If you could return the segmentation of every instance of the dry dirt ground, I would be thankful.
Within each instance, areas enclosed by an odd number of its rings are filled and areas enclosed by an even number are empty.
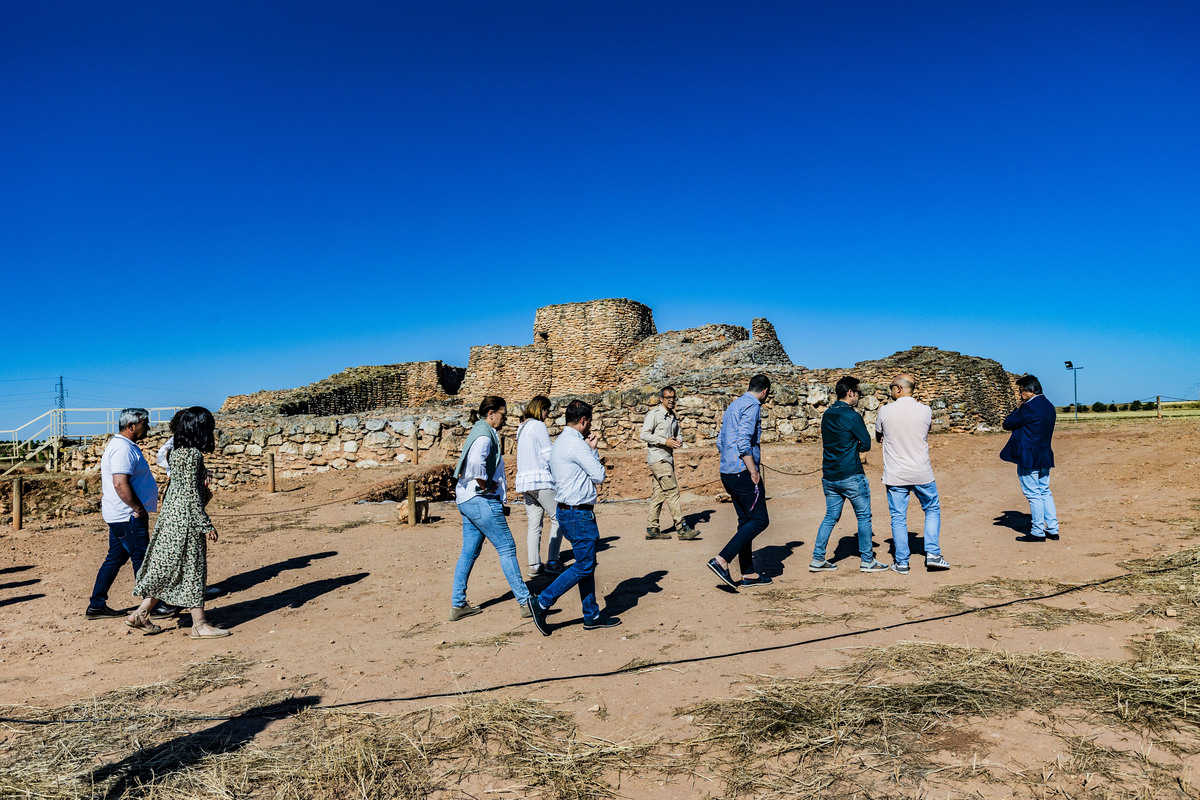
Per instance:
[[[171,620],[162,635],[143,637],[116,621],[85,621],[83,611],[108,538],[100,517],[0,534],[0,702],[7,717],[92,717],[116,689],[175,681],[197,665],[234,665],[235,678],[162,699],[147,691],[147,707],[243,717],[244,732],[148,772],[137,772],[149,749],[213,729],[230,721],[183,721],[155,731],[148,741],[113,740],[55,768],[77,783],[52,796],[99,792],[114,763],[135,776],[102,796],[134,796],[215,754],[283,747],[296,720],[285,713],[256,717],[255,702],[294,700],[367,716],[372,725],[428,708],[430,720],[495,700],[554,713],[557,725],[529,725],[521,735],[536,752],[608,747],[587,772],[587,787],[549,782],[521,767],[483,763],[508,745],[501,736],[476,754],[476,767],[423,779],[404,791],[355,781],[304,790],[255,783],[253,772],[226,794],[196,783],[169,796],[384,796],[507,797],[616,795],[637,798],[764,796],[1200,797],[1200,745],[1194,712],[1140,716],[1121,695],[1084,704],[1085,690],[1004,705],[1004,696],[970,700],[965,708],[925,707],[915,731],[880,719],[826,722],[828,737],[733,729],[742,705],[774,687],[807,687],[792,715],[802,715],[826,693],[854,699],[897,683],[970,685],[971,666],[951,677],[922,674],[960,657],[1056,658],[1055,664],[1133,663],[1132,646],[1159,630],[1195,634],[1197,568],[1176,571],[1179,596],[1113,590],[1112,584],[957,617],[952,613],[1126,573],[1120,562],[1178,554],[1200,542],[1200,420],[1060,426],[1053,483],[1062,529],[1061,541],[1031,545],[1014,540],[1029,515],[1012,467],[997,459],[1004,435],[941,435],[932,440],[932,457],[942,500],[942,549],[953,570],[928,574],[915,554],[911,575],[859,573],[849,505],[830,542],[837,572],[811,575],[806,569],[824,506],[818,475],[766,472],[771,526],[756,542],[758,563],[774,584],[735,593],[721,586],[705,566],[735,529],[732,505],[716,502],[714,486],[684,493],[684,511],[702,532],[699,541],[645,541],[645,505],[634,501],[599,506],[598,596],[623,626],[584,632],[576,593],[560,599],[546,638],[519,616],[493,550],[486,545],[470,580],[469,597],[484,613],[448,623],[452,571],[461,545],[459,517],[452,503],[434,503],[432,525],[398,526],[395,505],[334,502],[388,476],[380,470],[333,473],[282,483],[280,493],[221,489],[210,507],[221,537],[209,552],[209,581],[225,593],[210,604],[210,618],[234,632],[224,640],[195,641]],[[0,763],[10,792],[20,791],[22,766],[75,735],[70,724],[53,734],[11,721],[0,728]],[[877,551],[890,564],[891,535],[877,449],[867,456]],[[764,461],[776,470],[805,474],[819,466],[819,445],[765,446]],[[648,488],[648,472],[636,453],[608,458],[624,497]],[[131,607],[133,575],[126,566],[111,593],[113,607]],[[1200,705],[1192,655],[1182,685],[1183,701]],[[508,521],[524,554],[525,512],[516,505]],[[1050,680],[1033,672],[992,694],[1020,694],[1023,681]],[[921,513],[914,504],[909,521],[918,555]],[[866,665],[880,654],[897,654],[899,666]]]

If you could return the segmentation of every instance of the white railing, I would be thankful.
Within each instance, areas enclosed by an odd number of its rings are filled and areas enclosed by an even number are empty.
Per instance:
[[[15,429],[0,432],[0,458],[15,464],[22,462],[49,448],[51,452],[50,460],[56,469],[59,448],[65,440],[86,441],[96,436],[115,433],[122,408],[66,408],[62,409],[52,409]],[[159,424],[168,421],[180,407],[157,407],[147,409],[152,424]]]

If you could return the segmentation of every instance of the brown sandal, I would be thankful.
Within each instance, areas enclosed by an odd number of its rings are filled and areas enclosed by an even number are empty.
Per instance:
[[[125,623],[128,627],[139,630],[145,635],[153,635],[161,633],[162,629],[158,624],[151,622],[148,615],[135,612],[128,616]]]

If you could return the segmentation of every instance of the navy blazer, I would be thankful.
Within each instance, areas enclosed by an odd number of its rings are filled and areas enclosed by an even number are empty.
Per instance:
[[[1001,459],[1016,464],[1019,468],[1040,470],[1053,468],[1054,463],[1051,441],[1056,420],[1056,409],[1045,396],[1038,394],[1020,406],[1008,415],[1003,422],[1003,428],[1012,432],[1009,440],[999,455]]]

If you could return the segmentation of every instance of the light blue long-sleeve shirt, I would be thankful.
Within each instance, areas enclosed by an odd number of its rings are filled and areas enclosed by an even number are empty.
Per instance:
[[[605,478],[605,468],[600,462],[598,453],[589,446],[577,429],[565,427],[552,446],[550,457],[550,468],[554,481],[556,502],[568,505],[583,505],[594,504],[597,498],[596,484],[602,483]]]
[[[761,414],[761,403],[753,394],[747,392],[730,404],[723,416],[722,423],[717,442],[720,458],[719,470],[723,474],[737,474],[747,469],[742,457],[747,454],[752,455],[755,465],[760,464]]]

